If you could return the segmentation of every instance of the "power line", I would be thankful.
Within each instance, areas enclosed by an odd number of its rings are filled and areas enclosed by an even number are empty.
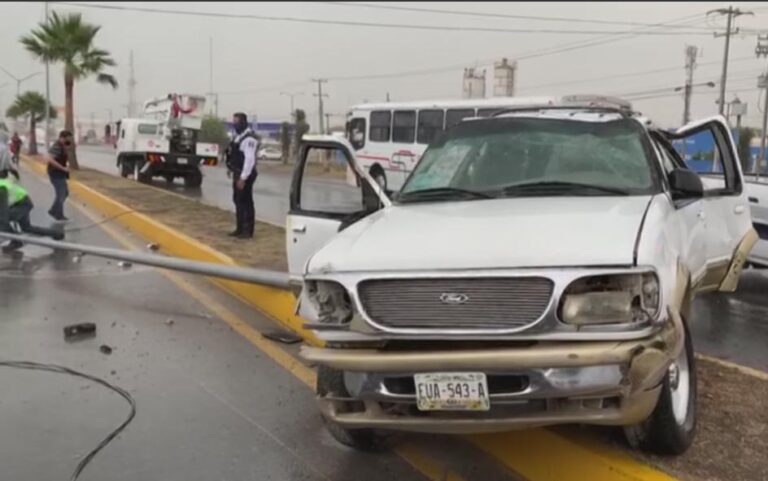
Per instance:
[[[489,18],[501,18],[531,20],[559,22],[599,24],[650,27],[671,28],[679,28],[679,26],[666,25],[658,23],[646,23],[636,22],[592,19],[522,15],[483,12],[479,12],[425,8],[418,8],[378,4],[326,1],[318,1],[313,3],[315,3],[348,7],[358,7],[387,10],[417,12],[422,13],[432,13],[463,16],[469,16]],[[706,27],[690,27],[702,30],[711,31]]]
[[[425,25],[335,20],[318,19],[282,16],[273,16],[249,14],[231,14],[219,12],[202,12],[141,7],[128,7],[112,5],[77,3],[73,2],[59,2],[56,4],[79,8],[84,8],[151,13],[183,15],[205,17],[245,19],[329,25],[352,26],[414,30],[466,32],[545,34],[557,34],[590,35],[594,34],[615,35],[628,33],[628,31],[581,30],[569,30],[538,28],[502,28],[440,25]],[[700,35],[709,36],[711,33],[700,31],[681,32],[675,31],[636,31],[634,35]]]

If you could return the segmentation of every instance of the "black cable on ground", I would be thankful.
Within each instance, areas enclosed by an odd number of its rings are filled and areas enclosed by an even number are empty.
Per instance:
[[[96,455],[99,452],[110,442],[125,429],[135,416],[136,412],[136,404],[134,399],[128,392],[121,388],[113,385],[103,379],[62,366],[50,364],[45,364],[28,361],[0,361],[0,367],[7,367],[21,369],[43,371],[69,375],[86,379],[101,385],[111,390],[121,396],[127,401],[130,407],[130,412],[126,420],[115,429],[84,457],[78,463],[69,481],[76,481],[84,469]]]

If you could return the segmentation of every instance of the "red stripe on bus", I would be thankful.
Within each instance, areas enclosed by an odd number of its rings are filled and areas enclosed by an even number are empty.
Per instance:
[[[390,159],[386,157],[374,156],[368,155],[364,155],[360,154],[356,156],[360,158],[365,158],[369,159],[385,161],[388,162]]]

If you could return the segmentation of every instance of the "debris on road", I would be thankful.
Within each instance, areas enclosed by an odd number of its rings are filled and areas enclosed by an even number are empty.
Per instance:
[[[301,337],[291,332],[285,330],[279,329],[269,331],[261,333],[264,338],[277,342],[288,344],[294,344],[298,343],[302,341]]]
[[[159,244],[155,243],[150,243],[146,245],[146,248],[151,251],[158,251],[160,247]]]
[[[173,325],[175,322],[176,321],[172,318],[168,318],[165,320],[165,324],[169,326]]]
[[[100,346],[99,350],[104,354],[108,355],[112,354],[113,350],[113,348],[105,344],[104,344]]]
[[[121,261],[117,264],[120,268],[127,269],[128,269],[132,267],[132,263],[130,262],[125,261]]]
[[[94,337],[96,333],[96,325],[93,323],[81,323],[65,326],[63,330],[65,339],[69,341],[70,340],[79,340],[90,337]]]

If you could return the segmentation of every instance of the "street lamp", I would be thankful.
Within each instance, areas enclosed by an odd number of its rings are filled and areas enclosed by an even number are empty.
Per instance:
[[[293,93],[289,92],[280,92],[281,97],[282,96],[289,96],[290,98],[290,113],[291,117],[290,118],[295,122],[294,98],[295,97],[304,95],[304,92],[297,92]]]
[[[20,95],[20,89],[21,83],[35,76],[42,74],[44,72],[36,72],[25,76],[20,78],[12,74],[0,65],[0,70],[1,70],[14,80],[15,80],[17,85],[16,94],[17,96]]]

